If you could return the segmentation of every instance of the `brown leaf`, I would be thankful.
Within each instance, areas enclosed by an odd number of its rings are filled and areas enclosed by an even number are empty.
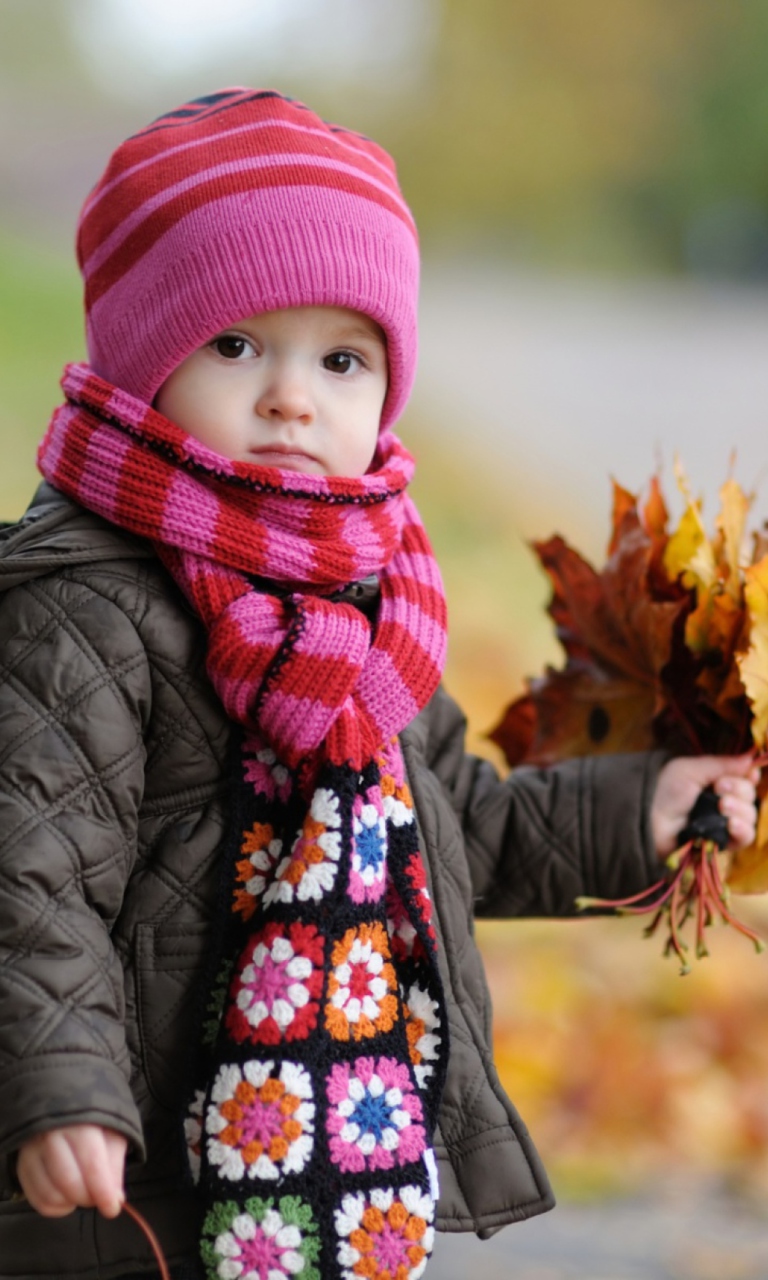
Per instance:
[[[534,546],[553,585],[553,596],[549,611],[556,625],[558,635],[569,659],[591,661],[610,672],[655,687],[660,672],[669,656],[673,627],[682,607],[682,601],[656,601],[647,594],[647,579],[651,556],[651,543],[641,527],[636,512],[632,518],[625,512],[622,522],[620,539],[603,573],[599,574],[558,536]]]
[[[653,746],[652,720],[654,707],[653,689],[630,680],[607,676],[597,670],[573,666],[562,672],[550,669],[545,677],[531,682],[531,692],[510,706],[490,736],[502,748],[510,765],[522,763],[546,765],[568,757],[644,750]]]
[[[613,554],[620,542],[622,536],[624,520],[628,516],[637,516],[637,501],[636,497],[613,480],[613,501],[612,524],[612,534],[608,550],[609,555]]]
[[[521,696],[507,707],[499,723],[488,735],[502,750],[509,765],[513,767],[528,759],[536,736],[537,720],[536,706],[533,697],[529,694]]]

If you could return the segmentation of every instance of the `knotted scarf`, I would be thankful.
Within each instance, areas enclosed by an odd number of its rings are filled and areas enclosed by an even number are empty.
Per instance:
[[[193,1174],[200,1183],[204,1202],[201,1254],[209,1280],[418,1280],[432,1248],[436,1169],[430,1144],[447,1062],[447,1030],[427,885],[398,734],[426,704],[440,680],[445,650],[445,608],[439,572],[415,508],[406,492],[414,461],[391,431],[381,436],[373,471],[356,478],[307,475],[223,459],[152,409],[98,378],[85,364],[64,370],[65,404],[55,412],[37,459],[48,482],[120,527],[149,539],[207,628],[207,673],[235,727],[229,828],[222,857],[220,905],[192,1099],[185,1125]],[[381,588],[373,619],[349,601],[348,587],[376,574]]]

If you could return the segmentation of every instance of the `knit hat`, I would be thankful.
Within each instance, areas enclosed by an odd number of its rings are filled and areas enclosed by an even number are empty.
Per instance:
[[[234,87],[194,100],[163,116],[118,147],[80,215],[77,240],[78,259],[84,279],[89,358],[96,374],[149,404],[164,381],[185,358],[221,330],[250,315],[287,307],[328,304],[360,311],[379,323],[387,338],[389,382],[381,426],[390,426],[405,406],[415,375],[419,257],[416,228],[398,186],[394,163],[385,151],[363,136],[324,122],[304,105],[274,92]]]

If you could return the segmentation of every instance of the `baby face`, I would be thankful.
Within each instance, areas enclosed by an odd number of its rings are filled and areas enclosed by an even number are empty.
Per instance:
[[[355,311],[339,307],[309,306],[268,312],[246,318],[218,334],[179,365],[161,387],[153,403],[160,412],[212,450],[230,459],[277,467],[307,474],[357,476],[367,471],[375,451],[387,385],[387,354],[384,333],[372,319]]]

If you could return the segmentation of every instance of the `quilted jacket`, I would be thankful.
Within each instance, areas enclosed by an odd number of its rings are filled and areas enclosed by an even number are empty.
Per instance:
[[[226,822],[229,723],[206,677],[204,630],[146,543],[130,537],[43,485],[25,519],[0,537],[0,1280],[105,1280],[149,1266],[149,1255],[130,1220],[107,1221],[90,1211],[44,1220],[13,1196],[12,1157],[26,1137],[63,1123],[94,1122],[120,1131],[129,1138],[128,1195],[154,1225],[172,1262],[195,1252],[194,1196],[183,1178],[178,1107],[216,891],[217,854]],[[489,764],[464,753],[462,715],[442,690],[401,737],[436,914],[440,962],[449,1010],[451,1057],[436,1139],[441,1181],[439,1228],[483,1234],[551,1207],[553,1199],[542,1164],[522,1122],[500,1085],[491,1060],[489,1000],[473,932],[473,916],[568,915],[578,893],[629,894],[648,885],[655,870],[646,814],[660,759],[648,755],[582,760],[548,771],[518,770],[501,782]]]

